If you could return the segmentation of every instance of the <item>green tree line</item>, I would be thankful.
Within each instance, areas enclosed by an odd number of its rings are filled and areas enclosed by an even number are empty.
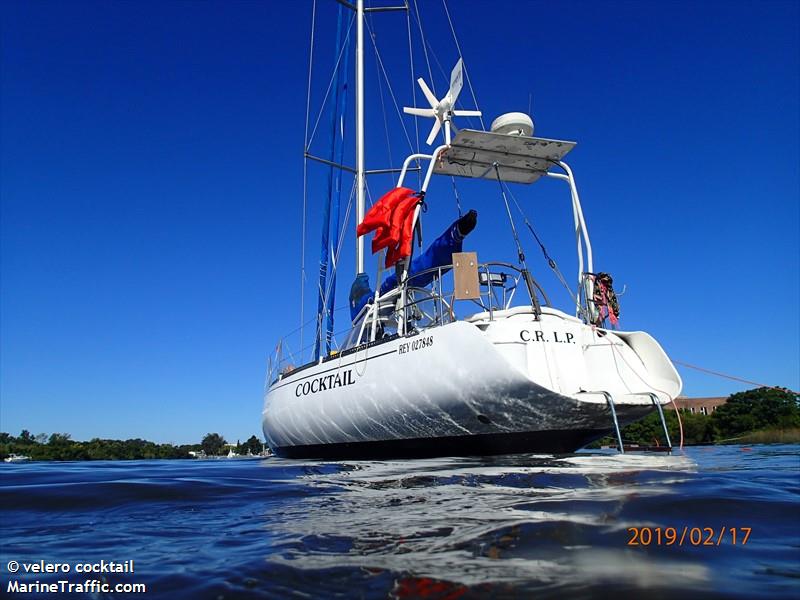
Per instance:
[[[208,433],[202,440],[200,447],[206,456],[217,456],[227,454],[229,445],[223,437],[216,433]],[[236,445],[233,449],[236,454],[241,455],[258,455],[263,449],[263,445],[259,438],[253,435],[243,444],[238,441]]]
[[[78,460],[130,460],[153,459],[191,459],[190,451],[199,451],[203,449],[207,455],[220,455],[226,443],[220,434],[210,433],[206,435],[201,443],[180,445],[160,444],[141,439],[116,440],[95,438],[84,442],[72,440],[69,433],[38,434],[34,436],[28,430],[24,430],[16,437],[5,432],[0,432],[0,461],[11,454],[28,456],[33,460],[53,460],[57,461]],[[246,454],[248,449],[252,449],[252,455],[261,451],[262,445],[259,439],[254,435],[243,444],[237,444],[236,453]]]
[[[725,404],[718,406],[711,414],[692,413],[685,409],[681,410],[685,445],[691,445],[732,442],[752,442],[787,441],[800,442],[800,397],[788,390],[762,387],[730,395]],[[621,431],[624,443],[644,445],[665,445],[663,430],[658,413],[654,412],[642,420],[624,427]],[[664,411],[670,437],[674,445],[678,445],[679,431],[677,415],[673,409]],[[616,445],[615,437],[607,437],[600,440],[599,445]]]
[[[800,442],[800,397],[788,390],[773,388],[758,388],[729,396],[727,402],[708,415],[690,413],[685,410],[681,411],[685,444],[689,445],[743,441],[766,442],[775,440]],[[34,436],[26,429],[16,437],[4,432],[0,433],[0,460],[12,454],[26,455],[33,460],[123,460],[146,459],[178,459],[191,458],[190,451],[198,452],[202,450],[207,457],[227,454],[229,446],[223,437],[217,433],[208,433],[199,444],[187,445],[158,444],[142,439],[115,440],[95,438],[85,442],[75,441],[66,433],[41,434]],[[622,429],[623,440],[627,443],[643,445],[661,445],[665,443],[658,413],[654,412],[644,419]],[[235,452],[240,455],[257,454],[264,448],[259,438],[253,434],[244,444],[237,442]],[[671,441],[677,446],[679,436],[678,420],[674,410],[664,410]],[[607,436],[594,445],[616,445],[616,439]]]

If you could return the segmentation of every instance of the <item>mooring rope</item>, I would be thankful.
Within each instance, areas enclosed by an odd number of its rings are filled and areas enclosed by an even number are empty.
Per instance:
[[[794,395],[800,395],[800,392],[795,391],[784,387],[765,384],[722,373],[687,363],[676,359],[670,358],[672,362],[683,366],[689,368],[720,377],[740,382],[767,388],[783,390],[787,390]]]

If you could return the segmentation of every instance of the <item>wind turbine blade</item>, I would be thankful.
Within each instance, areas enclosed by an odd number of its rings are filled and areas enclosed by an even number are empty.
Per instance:
[[[435,110],[428,108],[404,107],[403,109],[404,113],[417,116],[426,117],[435,117]]]
[[[437,119],[434,124],[428,137],[426,141],[427,145],[432,145],[435,139],[441,128],[441,122]]]
[[[459,94],[463,86],[463,61],[460,57],[451,73],[450,84],[450,88],[448,94],[450,98],[451,106],[455,106]]]
[[[482,115],[481,111],[475,110],[453,110],[453,115],[457,116],[474,117],[478,117]]]
[[[419,78],[417,81],[431,107],[435,109],[438,104],[438,100],[422,78]]]

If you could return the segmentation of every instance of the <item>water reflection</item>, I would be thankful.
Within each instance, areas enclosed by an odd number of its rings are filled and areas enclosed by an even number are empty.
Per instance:
[[[450,593],[460,590],[519,589],[520,584],[541,590],[597,584],[606,581],[634,586],[674,586],[676,577],[696,590],[709,580],[707,568],[677,556],[666,560],[627,546],[627,527],[644,525],[640,520],[632,521],[624,514],[628,502],[675,493],[675,486],[693,475],[696,464],[684,456],[644,455],[576,455],[563,457],[537,456],[339,464],[339,471],[324,470],[316,463],[305,464],[307,484],[313,491],[286,508],[280,519],[271,518],[270,529],[280,531],[285,541],[268,560],[298,569],[354,568],[408,574],[397,578],[395,595],[418,595],[425,589]]]

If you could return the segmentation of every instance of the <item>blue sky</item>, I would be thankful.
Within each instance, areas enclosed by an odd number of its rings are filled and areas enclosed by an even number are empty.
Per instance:
[[[303,2],[7,2],[1,4],[2,40],[0,172],[1,215],[0,430],[71,433],[74,438],[138,437],[184,444],[216,430],[232,441],[258,433],[266,359],[279,337],[298,326],[303,134],[311,4]],[[624,328],[648,330],[678,360],[770,384],[800,389],[798,345],[800,158],[798,4],[794,2],[568,2],[453,2],[449,4],[477,99],[488,123],[502,112],[528,109],[529,94],[538,135],[579,141],[567,160],[575,170],[599,270],[610,271],[621,289]],[[560,182],[546,181],[513,191],[571,282],[575,268],[567,190]],[[459,182],[462,206],[479,210],[479,225],[466,244],[484,259],[515,258],[496,184]],[[368,51],[367,167],[397,166],[409,148],[384,83],[390,160],[373,54]],[[371,27],[400,105],[412,105],[404,15],[374,15]],[[436,90],[441,94],[458,55],[440,1],[421,1]],[[315,118],[330,74],[336,4],[331,1],[319,4],[311,112]],[[309,166],[307,270],[312,292],[325,168]],[[431,235],[457,216],[449,179],[432,186],[424,231]],[[687,395],[722,395],[750,387],[680,368]],[[522,232],[531,267],[563,308],[567,301],[528,235]],[[339,306],[352,278],[352,241],[348,238],[341,259]],[[419,41],[415,38],[415,75],[429,78]],[[387,176],[370,179],[370,193],[376,197],[392,185]],[[327,134],[317,135],[314,150],[324,154]],[[317,301],[306,292],[306,317]],[[423,141],[430,124],[419,122]],[[465,89],[462,104],[474,108]]]

